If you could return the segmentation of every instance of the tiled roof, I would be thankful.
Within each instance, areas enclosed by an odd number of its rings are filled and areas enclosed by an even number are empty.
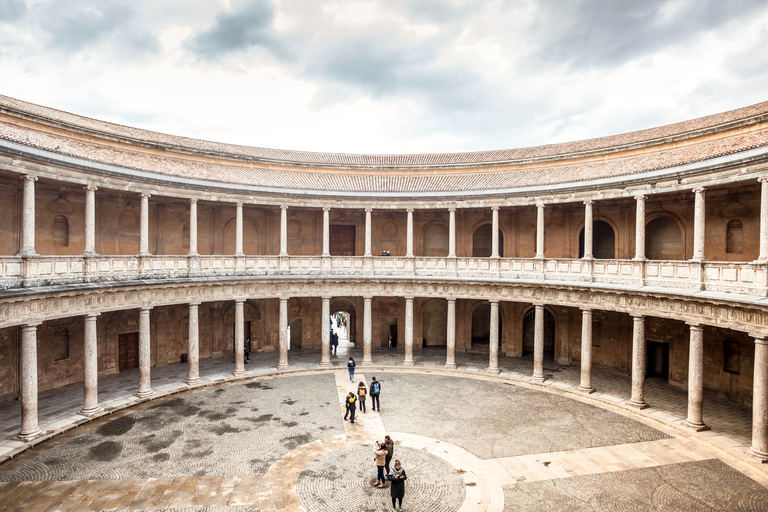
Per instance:
[[[34,130],[12,122],[0,122],[0,138],[62,154],[122,167],[173,176],[266,187],[277,187],[301,190],[330,190],[342,192],[368,191],[372,192],[473,191],[573,182],[602,177],[620,176],[704,160],[761,146],[768,145],[768,102],[712,116],[636,132],[575,142],[535,147],[481,152],[397,155],[361,155],[288,151],[232,145],[173,136],[104,122],[51,109],[0,96],[0,112],[96,137],[96,142],[75,139],[49,131]],[[738,125],[752,124],[762,122],[761,130],[744,130],[733,135],[674,144],[661,141],[690,139]],[[225,163],[211,163],[189,154],[217,157]],[[645,146],[645,150],[620,156],[618,151]],[[141,146],[169,150],[168,156],[148,151]],[[109,144],[112,140],[130,143],[136,147],[135,152],[131,147]],[[351,167],[364,172],[343,171]],[[593,157],[579,160],[586,153]]]

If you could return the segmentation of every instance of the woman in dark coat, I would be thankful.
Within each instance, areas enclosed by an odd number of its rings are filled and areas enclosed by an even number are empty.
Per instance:
[[[394,510],[399,510],[396,505],[396,501],[399,501],[399,508],[402,512],[402,500],[404,496],[405,487],[404,482],[407,478],[405,471],[401,466],[400,460],[395,460],[394,467],[387,478],[391,481],[391,497]]]

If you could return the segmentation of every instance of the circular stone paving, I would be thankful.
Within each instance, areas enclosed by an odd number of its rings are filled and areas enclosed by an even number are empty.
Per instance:
[[[392,509],[389,485],[386,489],[374,487],[376,476],[376,468],[372,446],[355,446],[341,449],[325,455],[309,464],[299,477],[296,486],[296,493],[307,512],[371,512]],[[399,446],[395,449],[396,458],[400,460],[408,478],[405,483],[405,495],[402,508],[411,512],[455,512],[460,508],[465,498],[465,483],[457,470],[441,458],[416,449]]]

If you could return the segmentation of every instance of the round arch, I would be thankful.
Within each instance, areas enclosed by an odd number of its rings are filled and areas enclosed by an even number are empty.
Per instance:
[[[645,240],[646,258],[650,260],[686,260],[686,233],[684,225],[678,217],[668,212],[659,212],[646,217],[645,233],[646,242]]]
[[[247,255],[256,255],[260,254],[259,247],[259,242],[261,239],[257,226],[251,220],[244,216],[243,219],[243,253]],[[236,239],[236,218],[232,217],[224,226],[223,235],[223,255],[230,255],[235,253]]]
[[[593,218],[593,257],[596,259],[616,259],[617,249],[617,228],[613,222],[603,217]],[[579,250],[578,257],[583,258],[585,250],[585,225],[582,221],[579,236]]]
[[[446,257],[449,253],[449,225],[443,221],[434,221],[424,226],[422,233],[422,252],[424,257]]]
[[[472,257],[490,257],[492,253],[492,231],[493,227],[492,222],[483,221],[474,226],[472,230],[472,248],[471,252]],[[499,256],[504,257],[504,231],[499,226]]]
[[[470,319],[470,342],[472,348],[481,347],[488,347],[490,340],[490,302],[486,301],[479,301],[472,306],[469,313]],[[500,301],[499,306],[498,325],[499,341],[499,350],[503,345],[503,335],[504,311]]]
[[[535,315],[535,306],[531,305],[523,310],[520,320],[520,325],[522,325],[522,355],[525,356],[534,353]],[[555,339],[557,319],[555,314],[549,307],[544,306],[544,356],[554,358],[555,350]]]
[[[330,306],[330,314],[341,312],[345,313],[349,316],[347,328],[348,341],[354,344],[356,341],[356,309],[354,300],[347,297],[335,297],[331,299]]]

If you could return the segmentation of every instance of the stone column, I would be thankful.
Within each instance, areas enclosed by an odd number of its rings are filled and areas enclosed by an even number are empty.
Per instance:
[[[700,325],[693,324],[689,324],[690,332],[689,355],[688,386],[688,415],[686,420],[683,425],[696,431],[708,430],[709,428],[702,422],[703,392],[704,352],[703,329]]]
[[[695,194],[694,229],[694,248],[692,261],[704,261],[705,257],[705,188],[701,187],[701,188],[692,189]]]
[[[414,297],[405,297],[405,355],[403,363],[404,366],[414,366],[413,353],[413,337],[414,321],[413,323],[414,314],[413,309],[414,301]]]
[[[542,203],[537,203],[537,221],[536,244],[536,254],[535,258],[542,259],[545,257],[544,252],[544,245],[545,241],[544,234],[544,211],[545,205]]]
[[[197,256],[198,254],[197,240],[198,230],[197,223],[198,219],[197,210],[197,199],[190,199],[190,211],[189,222],[190,226],[189,237],[189,256]]]
[[[149,256],[150,254],[148,249],[149,239],[149,213],[148,200],[151,196],[145,193],[140,194],[141,199],[140,216],[140,241],[139,256]]]
[[[279,301],[279,357],[278,370],[285,370],[290,369],[288,362],[288,341],[287,337],[288,321],[288,298],[280,298]]]
[[[646,369],[646,344],[644,330],[644,316],[640,315],[631,315],[633,318],[633,337],[632,378],[631,399],[625,404],[638,409],[643,409],[648,407],[644,400],[644,381]]]
[[[642,261],[646,259],[645,246],[645,195],[640,195],[635,197],[636,201],[636,218],[635,225],[636,229],[635,250],[635,260]]]
[[[763,177],[758,179],[761,184],[760,222],[760,235],[759,256],[757,262],[762,263],[768,262],[768,177]]]
[[[540,304],[535,304],[534,345],[534,371],[531,379],[532,381],[541,383],[546,380],[543,371],[544,334],[544,306]]]
[[[23,441],[29,441],[42,434],[38,424],[38,371],[36,330],[39,323],[23,325],[21,329],[21,359],[20,363],[21,419],[21,428],[18,438]]]
[[[413,234],[413,209],[407,209],[407,244],[406,257],[414,257],[413,246],[414,239]]]
[[[593,201],[584,201],[585,209],[584,241],[584,252],[583,259],[593,259]]]
[[[98,188],[92,185],[84,186],[85,192],[85,246],[84,255],[89,256],[93,256],[96,254],[95,249],[95,217],[95,192]]]
[[[581,358],[581,375],[580,384],[577,390],[587,393],[592,393],[596,390],[591,386],[592,357],[592,310],[583,307],[582,310]]]
[[[235,322],[234,341],[235,363],[235,368],[232,373],[235,376],[240,376],[245,373],[244,364],[244,307],[245,299],[235,299]],[[281,347],[281,354],[282,352],[282,345]]]
[[[446,351],[446,362],[444,366],[449,369],[455,369],[457,366],[455,362],[455,351],[456,329],[456,298],[447,298],[447,333],[446,340],[447,344]]]
[[[492,251],[491,258],[500,258],[499,251],[499,207],[495,206],[491,208],[492,212]]]
[[[243,202],[236,202],[236,231],[235,256],[243,256]]]
[[[365,251],[364,256],[368,257],[372,256],[371,242],[372,240],[372,225],[371,218],[372,208],[365,208]]]
[[[96,324],[98,313],[93,314],[89,314],[84,317],[84,403],[83,407],[79,412],[80,415],[90,416],[102,411],[102,407],[99,406],[98,395],[98,359],[97,328]]]
[[[746,453],[764,463],[768,463],[768,339],[764,337],[755,337],[754,375],[753,388],[753,411],[752,444]]]
[[[330,207],[323,207],[323,235],[322,256],[326,257],[330,256],[329,245],[330,247],[330,221],[329,217]]]
[[[331,297],[322,297],[321,320],[321,358],[320,367],[328,367],[332,366],[330,359],[330,331],[329,327],[330,321],[330,305]]]
[[[202,380],[199,375],[199,334],[198,311],[200,303],[189,303],[188,347],[188,377],[185,382],[189,385],[193,385],[198,383]]]
[[[280,256],[288,256],[287,247],[287,212],[288,206],[284,205],[281,205],[280,232]]]
[[[456,258],[456,226],[455,215],[456,207],[449,207],[449,252],[448,257],[452,258]]]
[[[372,297],[364,297],[364,311],[363,315],[364,319],[363,340],[364,346],[363,360],[362,365],[371,365],[373,364],[371,352],[372,328]]]
[[[23,206],[22,229],[22,247],[21,256],[36,256],[35,247],[35,183],[38,179],[36,176],[28,175],[23,176]]]
[[[135,396],[142,398],[151,396],[154,392],[151,387],[151,378],[150,371],[151,362],[150,339],[150,307],[140,308],[139,321],[139,370],[140,376],[139,389]]]
[[[500,372],[498,365],[499,343],[498,319],[499,315],[499,301],[490,301],[490,332],[489,339],[489,366],[486,371],[491,374],[499,374]]]

